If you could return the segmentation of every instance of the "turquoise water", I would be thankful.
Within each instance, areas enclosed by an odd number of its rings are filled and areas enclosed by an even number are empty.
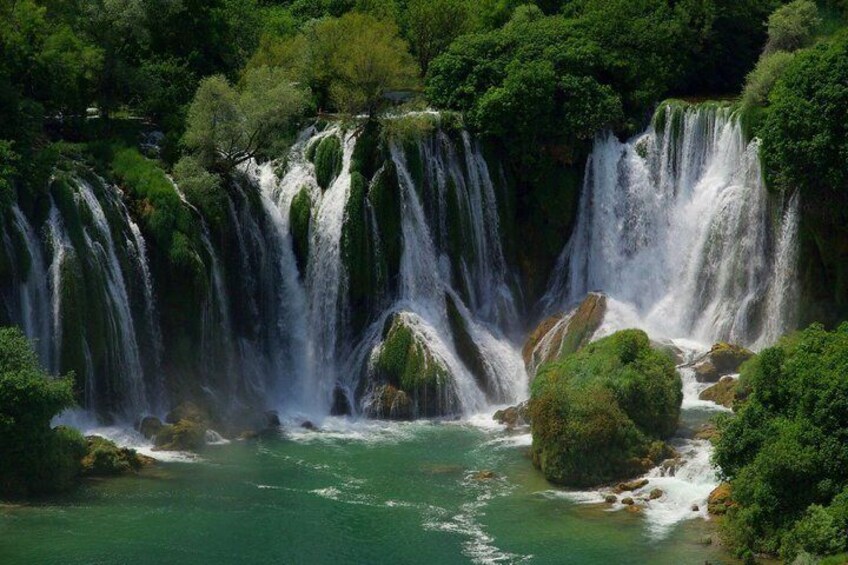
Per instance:
[[[603,505],[580,505],[565,498],[542,479],[526,457],[527,438],[455,423],[353,424],[337,421],[326,424],[335,431],[295,433],[274,438],[209,447],[202,453],[202,461],[161,463],[137,476],[88,482],[72,495],[32,505],[0,507],[0,563],[497,563],[719,563],[728,561],[716,546],[704,546],[701,540],[712,531],[711,523],[698,519],[682,522],[661,539],[651,534],[645,516],[606,511]],[[480,470],[494,470],[494,479],[480,480],[473,475]]]

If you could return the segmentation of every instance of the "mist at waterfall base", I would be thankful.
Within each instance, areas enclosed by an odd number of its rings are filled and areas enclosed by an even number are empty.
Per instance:
[[[257,185],[262,214],[244,204],[249,199],[232,197],[227,219],[235,225],[245,288],[235,289],[204,224],[203,244],[210,259],[210,293],[203,320],[203,342],[213,367],[229,375],[217,393],[225,396],[247,388],[264,395],[289,425],[283,437],[209,447],[199,459],[174,453],[172,462],[131,478],[90,484],[66,499],[0,514],[2,527],[16,539],[15,548],[0,544],[0,556],[33,561],[72,557],[81,562],[149,556],[152,561],[302,561],[497,562],[720,562],[719,550],[702,545],[706,496],[716,483],[708,442],[681,438],[674,443],[686,461],[675,477],[649,476],[666,494],[638,516],[599,504],[601,492],[566,492],[547,485],[525,456],[529,434],[512,435],[490,421],[494,408],[454,349],[445,301],[454,300],[478,348],[485,353],[486,371],[503,403],[513,403],[527,396],[527,379],[519,353],[520,290],[507,269],[498,233],[499,172],[490,169],[466,133],[458,143],[439,132],[417,145],[425,180],[416,179],[400,145],[390,148],[400,194],[403,245],[397,289],[379,297],[373,321],[355,335],[350,334],[342,240],[345,205],[351,193],[352,136],[343,134],[343,172],[324,191],[317,185],[313,166],[303,157],[309,144],[340,131],[306,132],[290,154],[287,171],[278,177],[271,165],[247,167]],[[727,108],[667,109],[656,127],[624,144],[610,136],[598,138],[589,162],[575,233],[562,255],[542,307],[547,314],[568,310],[590,290],[608,294],[609,310],[597,337],[625,327],[643,327],[653,338],[671,340],[690,359],[721,338],[759,348],[793,326],[796,202],[776,202],[761,183],[756,142],[745,144],[740,125]],[[162,348],[144,241],[111,186],[75,179],[76,201],[96,220],[84,233],[96,260],[87,264],[105,284],[110,352],[86,370],[86,403],[90,409],[101,409],[106,375],[120,367],[118,401],[105,408],[125,421],[166,408],[157,368]],[[451,370],[463,417],[459,421],[392,423],[325,416],[337,385],[353,396],[388,316],[401,311],[441,362]],[[54,370],[61,354],[63,264],[87,255],[69,235],[60,207],[53,203],[45,232],[39,235],[22,213],[15,213],[17,235],[4,234],[4,245],[15,249],[14,238],[46,238],[50,245],[26,244],[33,267],[4,298],[14,319],[40,344],[40,356]],[[297,273],[289,227],[291,201],[305,186],[314,204],[307,272]],[[684,368],[683,428],[693,429],[721,408],[696,398],[704,387]],[[470,254],[451,262],[445,228],[453,198],[462,211]],[[90,415],[73,415],[82,426],[145,451],[151,446],[125,425],[105,427]],[[233,317],[234,308],[255,317],[254,333],[245,333]],[[321,432],[299,431],[303,417],[315,418]],[[496,471],[495,480],[477,481],[473,473],[488,468]],[[51,275],[36,285],[38,269]],[[51,546],[39,543],[50,532]]]

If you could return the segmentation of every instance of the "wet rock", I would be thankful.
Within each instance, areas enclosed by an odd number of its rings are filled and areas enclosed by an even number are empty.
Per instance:
[[[608,504],[612,504],[616,503],[618,499],[617,498],[614,494],[608,494],[604,496],[604,501]]]
[[[707,440],[714,443],[718,438],[718,431],[715,425],[711,423],[705,423],[700,426],[695,432],[694,439]]]
[[[164,425],[155,436],[154,441],[155,445],[154,450],[163,451],[196,451],[205,445],[205,437],[206,427],[202,424],[193,420],[183,419],[174,424]]]
[[[445,303],[455,350],[459,358],[474,378],[478,386],[485,394],[488,401],[493,404],[505,402],[502,392],[490,378],[482,352],[474,340],[465,319],[462,315],[451,293],[445,293]]]
[[[500,410],[496,411],[493,416],[493,419],[511,430],[520,427],[529,425],[528,408],[527,401],[523,403]]]
[[[701,392],[699,396],[700,400],[710,401],[728,408],[732,408],[738,397],[737,392],[738,380],[729,376],[725,376],[717,383]]]
[[[607,300],[605,295],[591,292],[576,309],[569,313],[551,317],[542,321],[529,336],[522,350],[522,355],[528,372],[533,378],[539,365],[558,359],[575,352],[590,342],[592,337],[603,321],[607,308]]]
[[[497,477],[496,472],[489,470],[481,470],[474,473],[471,477],[474,480],[478,481],[482,481],[491,480]]]
[[[145,465],[155,461],[151,458],[142,456],[132,449],[120,447],[110,440],[99,436],[86,436],[86,453],[81,462],[83,476],[114,476],[138,471]]]
[[[269,428],[277,428],[281,426],[281,422],[278,415],[276,411],[265,411],[266,427]]]
[[[207,424],[212,420],[207,410],[190,401],[187,401],[180,404],[168,413],[165,420],[169,424],[176,424],[183,420],[191,421],[196,423]]]
[[[369,417],[390,420],[412,420],[413,414],[412,401],[406,393],[389,384],[386,384],[379,387],[371,394],[365,408],[365,412]]]
[[[300,424],[301,428],[311,431],[318,431],[317,427],[314,423],[309,420],[305,420]]]
[[[626,507],[626,511],[630,513],[636,514],[640,514],[642,511],[642,507],[634,504],[633,505],[629,505]]]
[[[624,505],[630,506],[634,505],[634,499],[631,497],[626,497],[621,499],[621,503]]]
[[[658,499],[662,497],[664,493],[661,489],[657,488],[653,488],[649,494],[649,500],[654,500]]]
[[[672,477],[676,476],[677,470],[682,466],[683,462],[682,458],[675,457],[664,460],[660,465],[659,464],[661,476],[666,477]]]
[[[700,510],[699,505],[695,504],[694,503],[691,507],[691,510],[694,512],[699,512]]]
[[[333,399],[330,414],[333,416],[348,416],[352,414],[351,405],[346,391],[337,384],[333,391]]]
[[[711,492],[708,497],[708,505],[707,509],[709,514],[716,515],[722,515],[726,513],[728,509],[733,505],[731,497],[731,486],[727,483],[722,483]]]
[[[637,479],[632,481],[619,483],[616,488],[616,491],[620,492],[624,492],[637,490],[649,484],[649,479]]]
[[[138,431],[147,439],[152,439],[159,431],[162,428],[163,424],[159,418],[152,416],[145,416],[139,424]]]
[[[738,373],[740,366],[754,355],[752,352],[742,347],[722,342],[714,345],[711,350],[694,363],[693,368],[697,382],[718,382],[721,377],[729,374]]]

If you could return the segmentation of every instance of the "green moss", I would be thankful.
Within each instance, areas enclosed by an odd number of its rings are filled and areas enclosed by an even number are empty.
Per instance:
[[[342,232],[342,258],[348,278],[348,291],[352,328],[355,333],[361,330],[369,319],[373,305],[378,301],[382,293],[379,287],[381,280],[381,261],[376,256],[371,234],[367,200],[368,182],[358,171],[351,174],[351,185],[349,198],[346,204]]]
[[[163,425],[155,437],[155,449],[163,451],[194,451],[200,449],[205,444],[205,426],[198,422],[193,420],[183,419],[174,424]]]
[[[332,183],[341,171],[343,159],[341,142],[336,135],[329,135],[321,139],[317,144],[314,156],[314,160],[316,179],[320,187],[325,190],[329,188]]]
[[[452,377],[447,367],[435,357],[421,338],[404,319],[403,314],[395,314],[387,320],[384,328],[383,341],[374,362],[374,369],[378,380],[393,386],[409,395],[417,406],[419,415],[429,417],[447,414],[453,410],[455,400],[449,390]]]
[[[302,187],[292,200],[290,210],[290,234],[292,238],[294,251],[298,269],[302,276],[305,276],[309,257],[309,244],[311,220],[311,210],[312,204],[310,195],[307,187]]]
[[[400,261],[403,248],[402,237],[400,193],[397,178],[397,172],[392,162],[387,162],[376,176],[369,189],[368,199],[376,220],[380,241],[380,247],[377,251],[378,257],[380,284],[393,290],[397,275],[400,269]]]
[[[682,398],[681,382],[672,362],[667,356],[651,348],[647,334],[638,330],[624,330],[596,342],[559,362],[542,365],[534,381],[530,405],[533,439],[533,461],[552,482],[577,486],[589,486],[622,479],[644,472],[667,454],[661,441],[676,431]]]
[[[381,144],[379,127],[379,123],[374,120],[368,120],[361,129],[357,138],[351,159],[350,168],[350,173],[359,172],[366,180],[371,180],[376,172],[379,168],[381,159]]]
[[[82,460],[82,474],[89,476],[112,476],[140,470],[142,462],[135,450],[131,449],[118,447],[114,442],[99,436],[86,436],[87,451]]]

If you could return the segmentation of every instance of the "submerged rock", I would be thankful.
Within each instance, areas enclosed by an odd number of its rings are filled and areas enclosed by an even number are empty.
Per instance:
[[[616,491],[621,492],[634,491],[640,489],[650,483],[648,479],[637,479],[632,481],[619,483],[616,488]]]
[[[474,473],[471,478],[477,481],[482,481],[491,480],[497,477],[496,472],[489,470],[481,470]]]
[[[753,352],[739,346],[722,342],[714,345],[709,352],[696,361],[693,368],[697,382],[717,382],[723,376],[739,372],[741,364],[754,356]]]
[[[111,476],[138,471],[146,464],[153,462],[152,458],[142,456],[132,449],[120,447],[110,440],[99,436],[86,436],[86,453],[81,462],[83,476]]]
[[[372,394],[369,401],[366,406],[366,412],[369,417],[392,420],[410,420],[413,416],[412,403],[408,395],[403,391],[399,390],[392,385],[380,385]]]
[[[522,354],[528,373],[532,378],[540,365],[558,359],[575,352],[587,345],[603,321],[607,308],[607,300],[605,295],[591,292],[576,309],[569,313],[551,317],[541,322],[528,338],[522,350]]]
[[[732,408],[738,397],[738,380],[732,377],[727,376],[722,378],[719,382],[708,388],[700,393],[699,399],[714,402],[728,408]]]

